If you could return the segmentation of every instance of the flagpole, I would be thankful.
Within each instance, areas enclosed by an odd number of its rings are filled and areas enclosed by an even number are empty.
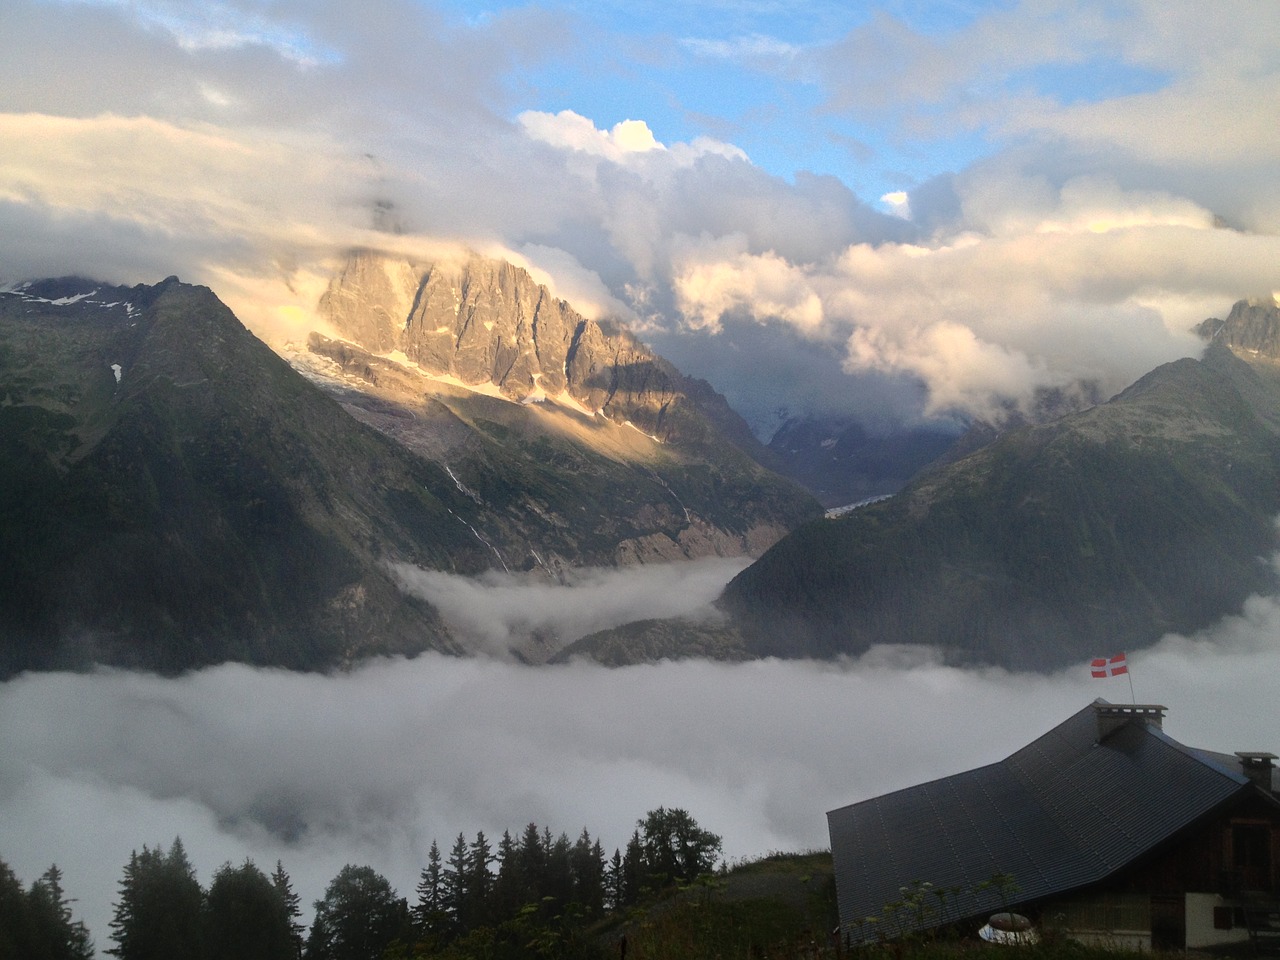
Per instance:
[[[1131,669],[1126,669],[1126,674],[1128,678],[1131,691],[1131,702],[1136,705],[1136,698],[1132,681],[1132,673]]]

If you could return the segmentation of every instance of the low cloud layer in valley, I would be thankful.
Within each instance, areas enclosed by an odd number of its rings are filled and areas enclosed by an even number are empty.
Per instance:
[[[182,837],[204,883],[221,863],[250,857],[266,868],[281,858],[307,905],[345,863],[369,863],[410,897],[433,837],[446,849],[457,834],[517,832],[530,820],[573,837],[585,826],[611,850],[624,844],[638,818],[656,805],[681,806],[723,837],[729,858],[826,846],[825,811],[849,802],[999,759],[1097,697],[1126,702],[1131,694],[1125,679],[1090,680],[1084,665],[1051,677],[943,667],[912,651],[879,649],[855,662],[666,663],[611,670],[583,663],[538,669],[487,658],[379,660],[344,674],[321,676],[227,665],[172,679],[122,672],[25,675],[0,686],[0,856],[28,883],[55,861],[100,947],[108,946],[110,907],[129,851]],[[1273,680],[1280,668],[1280,599],[1257,599],[1201,637],[1173,638],[1131,657],[1136,698],[1169,706],[1166,730],[1184,742],[1226,751],[1280,749]]]
[[[533,576],[492,571],[476,579],[399,564],[393,570],[403,591],[432,603],[442,614],[453,633],[468,648],[501,656],[536,636],[548,643],[552,652],[592,632],[643,619],[678,617],[707,620],[718,615],[712,604],[729,580],[748,565],[751,558],[708,558],[681,564],[653,564],[627,568],[585,568],[566,572],[563,583],[548,583]]]

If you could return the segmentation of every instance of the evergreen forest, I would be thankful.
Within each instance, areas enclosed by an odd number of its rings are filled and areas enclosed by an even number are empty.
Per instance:
[[[507,830],[495,843],[480,831],[470,841],[460,832],[446,853],[433,841],[412,902],[371,866],[346,865],[327,886],[308,929],[302,922],[301,902],[281,861],[267,874],[249,859],[241,865],[223,864],[203,888],[179,837],[169,845],[136,849],[123,867],[105,954],[123,960],[393,960],[412,958],[531,957],[593,958],[612,954],[626,935],[602,936],[604,926],[644,900],[711,876],[721,855],[721,837],[702,828],[685,810],[660,807],[639,820],[627,845],[610,856],[585,828],[575,841],[531,822],[516,838]],[[96,954],[88,929],[74,917],[56,865],[28,887],[0,860],[0,960],[87,960]]]

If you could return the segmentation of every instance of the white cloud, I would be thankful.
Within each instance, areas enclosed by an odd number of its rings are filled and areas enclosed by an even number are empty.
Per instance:
[[[452,632],[469,648],[500,656],[520,647],[535,634],[551,638],[553,648],[560,648],[590,633],[636,620],[667,617],[712,618],[718,616],[711,606],[727,582],[750,562],[747,558],[708,558],[687,563],[650,565],[617,569],[576,569],[567,572],[563,583],[549,584],[539,577],[491,572],[480,578],[467,578],[399,563],[392,570],[402,589],[433,604],[449,624]]]
[[[754,33],[726,39],[685,38],[679,41],[681,46],[698,56],[715,59],[736,60],[777,59],[787,60],[795,56],[801,48],[796,45],[768,35]]]
[[[824,318],[823,304],[803,270],[771,251],[756,255],[748,251],[745,237],[738,235],[711,240],[705,237],[696,241],[686,237],[679,245],[674,264],[674,286],[677,306],[691,327],[718,331],[727,313],[738,311],[759,320],[780,318],[803,332],[816,332],[822,327]]]
[[[557,148],[580,151],[620,162],[629,154],[644,153],[653,150],[666,150],[665,146],[657,141],[646,123],[638,120],[624,120],[615,125],[611,131],[598,130],[592,121],[570,110],[563,110],[556,114],[537,111],[524,111],[516,119],[529,137]]]
[[[906,220],[911,219],[909,194],[905,191],[892,191],[881,196],[880,201],[887,206],[892,214]]]
[[[307,905],[346,862],[369,863],[410,897],[432,837],[446,845],[458,833],[518,831],[530,820],[574,836],[585,826],[610,849],[624,844],[636,819],[660,804],[686,807],[705,826],[723,835],[728,857],[827,846],[825,811],[850,802],[999,759],[1099,696],[1118,702],[1130,698],[1126,680],[1090,681],[1084,663],[1052,677],[943,667],[916,652],[877,650],[854,663],[756,662],[734,665],[686,662],[608,670],[582,664],[547,669],[435,656],[371,662],[350,673],[324,677],[226,665],[175,679],[108,671],[90,675],[25,675],[0,686],[0,856],[28,883],[54,861],[64,870],[68,892],[104,949],[117,881],[131,850],[182,837],[204,883],[221,863],[249,857],[267,867],[282,859]],[[1180,741],[1217,750],[1276,750],[1280,743],[1272,680],[1280,666],[1280,600],[1253,599],[1241,614],[1194,638],[1169,637],[1151,651],[1129,651],[1135,695],[1170,707],[1165,729]]]
[[[583,39],[565,15],[526,8],[465,23],[413,0],[379,0],[354,14],[347,0],[300,5],[92,4],[11,0],[0,44],[0,278],[78,272],[134,284],[173,274],[210,285],[259,332],[276,340],[307,325],[324,272],[351,245],[401,250],[445,243],[517,253],[589,315],[616,314],[643,324],[677,365],[696,362],[705,345],[679,333],[733,332],[780,324],[800,333],[768,366],[790,370],[812,342],[849,344],[847,370],[922,381],[931,408],[981,412],[997,401],[1086,376],[1117,390],[1158,363],[1197,350],[1185,328],[1239,299],[1275,290],[1280,231],[1280,140],[1267,105],[1280,93],[1279,24],[1262,5],[1241,0],[1210,25],[1192,2],[1133,2],[1121,17],[1104,4],[1057,1],[1009,4],[956,30],[925,35],[882,13],[835,44],[794,49],[748,30],[735,40],[694,43],[708,68],[723,55],[773,71],[779,83],[815,77],[829,100],[813,124],[872,118],[886,135],[930,146],[930,135],[982,131],[991,155],[941,181],[885,194],[876,211],[832,176],[771,177],[734,144],[701,136],[678,141],[639,115],[604,129],[569,103],[559,112],[522,109],[525,69],[571,53]],[[730,362],[703,371],[739,403],[841,407],[851,384],[801,398],[801,382],[758,384],[732,380]],[[1089,70],[1098,63],[1139,77],[1136,89],[1068,100],[1036,71]]]

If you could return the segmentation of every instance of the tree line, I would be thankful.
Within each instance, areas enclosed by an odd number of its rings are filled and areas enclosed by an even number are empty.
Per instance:
[[[179,837],[169,846],[135,850],[125,866],[112,919],[110,955],[122,960],[404,960],[415,958],[598,957],[602,948],[590,932],[592,925],[671,885],[691,882],[714,868],[722,850],[720,837],[701,828],[685,810],[660,807],[639,820],[629,841],[609,857],[585,827],[575,841],[531,822],[517,838],[506,831],[495,844],[481,831],[470,841],[460,832],[446,855],[433,840],[411,903],[371,866],[346,865],[328,885],[308,930],[300,922],[300,902],[280,861],[269,876],[251,861],[219,867],[206,890],[201,887]],[[87,929],[74,919],[55,866],[27,890],[0,861],[0,959],[87,960],[95,955]]]

